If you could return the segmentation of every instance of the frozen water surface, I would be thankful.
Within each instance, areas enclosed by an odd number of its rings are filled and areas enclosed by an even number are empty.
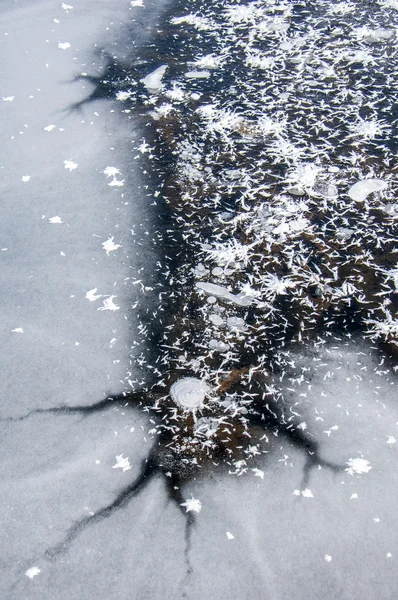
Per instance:
[[[396,526],[398,413],[397,404],[397,245],[394,90],[398,4],[392,0],[347,2],[158,2],[147,0],[61,3],[18,0],[0,8],[3,57],[0,103],[2,142],[0,158],[2,323],[1,475],[1,597],[8,600],[134,598],[267,598],[390,599],[395,595],[398,552]]]

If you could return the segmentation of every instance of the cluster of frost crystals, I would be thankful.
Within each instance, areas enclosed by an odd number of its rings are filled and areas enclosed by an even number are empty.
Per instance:
[[[186,380],[206,381],[219,402],[201,400],[193,412],[201,424],[190,435],[194,441],[200,438],[210,445],[224,439],[225,426],[219,421],[217,430],[212,419],[230,418],[233,432],[245,430],[242,415],[256,406],[256,395],[251,393],[253,372],[262,374],[282,364],[291,343],[320,343],[337,332],[359,331],[377,340],[395,343],[398,315],[395,259],[398,236],[397,182],[394,173],[397,121],[394,110],[393,82],[398,65],[395,49],[396,28],[390,23],[396,0],[374,2],[370,19],[367,2],[299,1],[187,1],[183,12],[170,20],[172,43],[162,40],[162,50],[169,43],[170,61],[162,53],[162,68],[155,64],[142,82],[148,121],[153,123],[159,145],[167,159],[167,178],[161,191],[178,232],[169,255],[170,267],[165,293],[170,302],[157,367],[180,377],[172,389],[173,411],[191,411],[193,401],[175,402],[175,393]],[[241,473],[252,453],[247,454],[232,472]],[[265,393],[274,398],[278,391],[271,389]]]

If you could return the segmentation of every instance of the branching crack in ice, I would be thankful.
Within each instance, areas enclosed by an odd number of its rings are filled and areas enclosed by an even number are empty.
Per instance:
[[[132,349],[135,363],[152,375],[140,399],[150,417],[155,444],[137,479],[123,489],[112,504],[78,522],[49,556],[64,551],[82,530],[108,517],[139,494],[156,474],[163,475],[169,496],[181,511],[191,502],[180,486],[218,466],[237,477],[248,473],[261,479],[269,459],[277,454],[281,469],[290,460],[283,447],[276,451],[272,441],[277,438],[299,450],[305,458],[302,481],[296,495],[309,501],[316,498],[308,484],[313,467],[325,467],[334,473],[365,474],[372,468],[366,459],[344,457],[345,466],[328,461],[306,418],[306,391],[299,394],[297,385],[311,385],[306,365],[292,386],[294,401],[285,393],[281,381],[294,367],[294,348],[318,349],[334,339],[368,335],[393,361],[398,349],[397,248],[398,205],[395,166],[396,144],[393,82],[397,66],[394,36],[389,34],[395,0],[385,0],[372,4],[372,21],[358,3],[317,0],[309,7],[299,1],[238,4],[223,0],[197,3],[188,0],[184,15],[169,14],[167,36],[160,33],[147,49],[151,60],[129,66],[108,55],[102,75],[78,75],[94,86],[90,95],[72,108],[103,98],[111,98],[127,120],[134,117],[146,136],[134,142],[134,158],[145,176],[156,173],[161,181],[156,190],[148,193],[151,203],[160,207],[165,221],[153,234],[153,250],[164,249],[153,272],[131,282],[143,295],[133,306],[140,318],[135,344],[150,351]],[[46,412],[87,414],[110,407],[115,399],[92,406],[53,408]],[[124,184],[117,166],[104,168],[104,184],[117,188]],[[193,515],[187,511],[186,543],[188,556]],[[110,295],[98,310],[120,310]],[[188,379],[193,386],[184,402],[177,401]],[[119,247],[111,238],[102,244],[108,255]],[[135,403],[133,391],[117,401]],[[148,309],[149,292],[160,300]],[[97,299],[95,288],[87,292],[89,301]],[[130,375],[125,379],[134,391],[136,383]],[[47,411],[37,409],[26,417]],[[160,55],[154,60],[157,42]]]

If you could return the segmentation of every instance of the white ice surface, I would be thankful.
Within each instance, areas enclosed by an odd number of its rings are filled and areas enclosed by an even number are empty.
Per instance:
[[[1,559],[0,597],[9,600],[145,600],[184,598],[195,600],[318,598],[349,600],[389,600],[396,587],[397,535],[396,531],[397,463],[397,383],[384,366],[370,360],[367,347],[337,344],[314,361],[312,355],[294,357],[298,366],[317,368],[309,382],[284,381],[292,406],[319,444],[322,457],[346,467],[355,459],[367,460],[372,468],[363,474],[313,469],[305,488],[302,483],[303,454],[283,438],[270,435],[270,453],[260,458],[240,477],[223,474],[217,466],[183,488],[183,498],[200,501],[188,556],[193,572],[187,575],[185,516],[166,496],[164,481],[158,476],[124,508],[81,532],[65,552],[52,561],[45,558],[45,551],[62,541],[69,528],[80,519],[112,503],[121,489],[133,481],[153,442],[147,432],[151,426],[144,413],[113,408],[84,417],[80,415],[36,414],[22,421],[1,421],[0,498]],[[105,101],[85,106],[79,114],[63,110],[85,97],[91,88],[83,82],[70,83],[77,71],[90,69],[94,44],[108,35],[105,28],[125,17],[115,15],[115,3],[105,0],[94,3],[83,0],[67,11],[56,2],[17,2],[1,7],[3,60],[1,77],[2,95],[16,99],[0,103],[2,132],[0,184],[2,200],[1,257],[2,312],[0,365],[2,376],[1,418],[18,417],[35,408],[92,403],[121,388],[131,341],[125,317],[127,306],[134,301],[134,288],[123,284],[124,277],[133,274],[123,266],[131,220],[149,219],[143,199],[137,192],[137,175],[125,159],[130,140],[121,119]],[[102,296],[115,296],[120,311],[98,311],[104,298],[87,302],[86,293],[95,290]],[[123,188],[108,186],[103,172],[109,164],[119,168],[125,181]],[[123,247],[107,255],[101,244],[112,237]],[[118,456],[128,457],[132,469],[113,468]],[[79,164],[75,170],[65,169],[64,160]],[[57,48],[59,42],[72,44],[68,49]],[[129,313],[129,325],[134,333],[134,317]],[[63,223],[48,222],[57,215]]]

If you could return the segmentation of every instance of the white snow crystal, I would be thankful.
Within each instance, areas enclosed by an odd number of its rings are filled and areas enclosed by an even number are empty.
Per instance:
[[[107,166],[103,171],[103,172],[106,176],[107,177],[114,177],[119,174],[120,174],[120,170],[118,168],[110,166]]]
[[[50,223],[55,224],[59,224],[63,223],[63,222],[60,216],[55,216],[48,219]]]
[[[103,301],[103,306],[97,309],[100,311],[107,311],[105,310],[115,311],[120,309],[120,307],[116,305],[113,301],[113,297],[114,298],[118,297],[114,295],[107,298]]]
[[[25,574],[28,578],[32,579],[36,576],[41,572],[41,569],[39,567],[35,566],[33,566],[26,571]]]
[[[58,44],[58,48],[65,50],[71,47],[71,44],[68,42],[59,42]]]
[[[109,255],[109,253],[116,250],[121,247],[123,247],[119,244],[115,244],[113,241],[114,239],[113,235],[112,237],[108,239],[104,242],[102,244],[103,247],[106,252],[107,255]]]
[[[2,97],[2,100],[5,102],[12,102],[15,98],[15,96],[8,96],[6,97]]]
[[[124,457],[122,453],[121,455],[118,455],[115,457],[116,461],[115,465],[111,467],[115,469],[120,468],[124,472],[131,469],[131,465],[129,461],[129,457]]]
[[[326,562],[331,562],[332,560],[332,556],[331,556],[327,554],[326,553],[324,558]]]
[[[72,160],[64,160],[64,168],[69,170],[72,171],[78,168],[78,164],[76,163]]]
[[[120,187],[124,185],[124,180],[117,180],[115,177],[108,185],[112,187]]]
[[[312,491],[308,488],[307,488],[301,492],[302,497],[308,498],[312,498],[314,497]]]
[[[230,540],[234,539],[234,535],[230,532],[228,530],[226,533],[227,538]]]
[[[21,181],[25,183],[28,182],[31,178],[31,176],[27,175],[23,175],[21,179],[23,180]]]
[[[62,3],[62,6],[61,4],[62,9],[66,11],[74,9],[72,5],[65,4],[67,3]]]
[[[188,512],[193,511],[198,513],[202,510],[202,506],[200,500],[196,499],[193,496],[189,499],[188,499],[183,503],[180,505],[186,507],[186,512]]]
[[[43,129],[46,131],[50,132],[57,127],[53,124],[51,124],[47,126]]]
[[[257,468],[253,468],[251,469],[255,476],[260,477],[262,479],[264,479],[264,471],[261,470]]]
[[[23,328],[20,327],[16,328],[10,331],[13,332],[20,333],[24,333],[24,332]]]
[[[346,464],[349,466],[344,470],[351,475],[355,473],[360,474],[368,473],[372,467],[371,466],[368,460],[361,458],[350,458]]]
[[[96,295],[97,289],[98,288],[94,288],[94,289],[87,291],[85,295],[85,298],[92,302],[101,297],[103,296],[101,295]]]

